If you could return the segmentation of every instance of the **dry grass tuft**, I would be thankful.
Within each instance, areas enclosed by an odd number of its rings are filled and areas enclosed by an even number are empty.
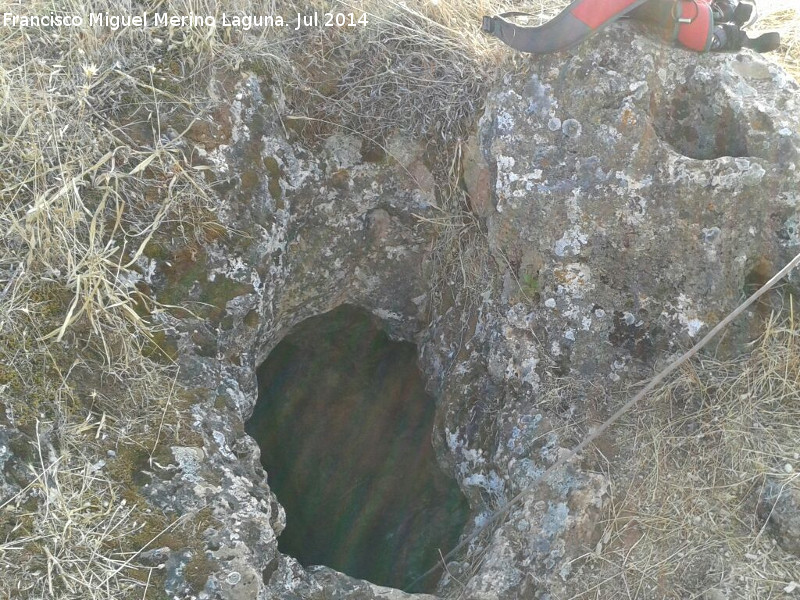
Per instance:
[[[612,461],[613,501],[602,542],[587,558],[575,597],[686,598],[733,597],[747,599],[775,597],[800,579],[800,564],[772,541],[757,510],[769,486],[800,490],[798,440],[800,436],[800,328],[791,321],[780,324],[773,320],[748,355],[724,363],[709,359],[693,362],[649,400],[649,408],[631,416],[617,435],[621,461]]]
[[[195,119],[212,106],[204,84],[210,71],[261,61],[276,72],[281,60],[274,52],[279,41],[268,33],[237,33],[191,28],[74,28],[0,27],[0,249],[0,403],[4,407],[0,420],[31,435],[38,422],[51,422],[50,446],[43,441],[25,494],[2,499],[0,562],[0,596],[18,598],[143,598],[141,574],[127,562],[139,548],[130,548],[146,517],[135,504],[120,502],[120,487],[96,467],[96,456],[128,438],[136,438],[151,455],[171,424],[176,366],[156,352],[165,309],[147,295],[145,250],[156,232],[169,231],[172,238],[195,242],[216,204],[202,167],[194,166],[183,135]],[[174,13],[260,12],[263,3],[255,1],[212,2],[208,0],[92,1],[90,10],[116,15],[158,11]],[[4,9],[20,15],[87,14],[88,8],[82,0],[6,2]],[[113,424],[98,439],[82,434],[87,418],[99,420]]]
[[[491,3],[484,0],[459,0],[452,2],[431,2],[420,0],[405,2],[365,0],[359,2],[319,2],[313,7],[319,10],[353,10],[356,15],[365,14],[369,25],[346,29],[303,29],[291,41],[290,56],[294,69],[292,78],[284,82],[292,106],[304,116],[340,126],[379,141],[392,132],[400,132],[448,143],[454,142],[476,118],[486,91],[497,75],[501,48],[479,32],[480,16],[506,8],[510,3]]]
[[[460,140],[456,143],[449,163],[438,165],[440,171],[436,180],[446,182],[437,189],[436,213],[432,218],[418,219],[436,227],[437,233],[426,268],[430,284],[429,309],[432,314],[443,315],[449,306],[458,305],[464,307],[467,314],[478,310],[491,272],[489,247],[484,225],[469,206],[469,201],[462,184],[463,164],[462,144]]]
[[[17,514],[0,545],[0,564],[4,574],[0,581],[0,595],[6,598],[50,598],[54,600],[95,600],[127,597],[134,593],[141,598],[145,596],[152,569],[141,566],[136,560],[137,554],[124,550],[127,538],[139,533],[144,526],[144,521],[137,520],[136,507],[122,499],[120,485],[108,479],[103,470],[104,463],[79,454],[80,450],[75,447],[58,451],[48,439],[55,433],[51,424],[37,431],[37,460],[31,467],[33,482],[18,494],[4,502],[0,508]],[[91,439],[89,427],[61,429],[61,437],[72,440]]]
[[[23,312],[39,323],[36,298],[50,297],[60,289],[72,296],[55,327],[37,339],[61,341],[75,324],[82,327],[79,337],[97,342],[110,374],[139,360],[138,337],[147,337],[155,321],[141,316],[159,309],[135,286],[144,248],[162,224],[179,225],[184,235],[191,235],[193,220],[213,209],[212,195],[201,170],[195,169],[184,152],[183,131],[168,130],[166,123],[182,115],[201,114],[208,102],[190,85],[201,64],[224,64],[241,62],[241,47],[225,54],[218,39],[194,28],[139,31],[129,26],[116,30],[63,27],[57,30],[5,28],[0,32],[3,57],[0,66],[0,86],[5,91],[0,102],[0,227],[7,232],[0,245],[0,285],[5,315]],[[116,14],[131,12],[137,8],[108,0],[92,4],[93,10]],[[208,2],[171,2],[171,10],[217,10]],[[48,14],[49,2],[30,2],[19,13]],[[86,14],[81,2],[61,3],[58,13]]]

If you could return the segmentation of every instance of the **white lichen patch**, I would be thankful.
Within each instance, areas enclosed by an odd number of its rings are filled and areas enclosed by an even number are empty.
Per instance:
[[[502,135],[508,135],[514,132],[515,124],[515,120],[507,111],[501,110],[496,114],[496,121],[498,132]]]
[[[371,311],[374,315],[378,317],[381,321],[390,321],[403,322],[403,316],[395,312],[384,309],[378,308]]]
[[[448,428],[445,428],[445,436],[448,447],[452,455],[459,457],[468,463],[472,467],[485,463],[484,451],[479,449],[471,449],[467,447],[466,442],[462,439],[457,431],[452,431]]]
[[[474,473],[463,478],[461,483],[465,487],[478,487],[483,489],[494,498],[499,499],[504,497],[504,493],[505,483],[502,477],[494,470],[491,470],[487,473]]]
[[[620,373],[628,370],[628,363],[631,357],[627,356],[616,359],[611,365],[611,371],[608,376],[611,381],[616,382],[621,379]]]
[[[780,242],[783,247],[794,247],[800,245],[800,221],[797,215],[794,215],[786,220],[783,225],[782,232],[785,234],[783,239]]]
[[[576,224],[582,221],[583,213],[578,201],[580,196],[580,189],[576,188],[568,198],[566,202],[567,214],[570,223]]]
[[[516,162],[513,157],[500,155],[496,158],[497,174],[495,185],[495,189],[497,196],[497,204],[496,209],[499,213],[503,211],[503,200],[507,200],[513,196],[513,191],[512,184],[519,179],[519,175],[513,172]]]
[[[170,449],[184,477],[191,480],[197,480],[197,474],[205,457],[203,449],[198,447],[171,446]]]
[[[212,436],[214,440],[218,446],[218,452],[227,459],[233,461],[237,460],[235,456],[228,445],[225,435],[219,431],[213,431]]]
[[[283,191],[292,190],[297,190],[304,186],[307,182],[319,180],[321,175],[317,163],[298,157],[295,152],[293,146],[281,138],[274,136],[262,136],[262,158],[273,157],[281,169],[282,176],[278,180]]]
[[[230,146],[222,144],[210,152],[208,152],[199,147],[196,150],[200,156],[208,160],[212,165],[215,171],[221,174],[227,173],[229,169],[229,164],[227,154],[230,148]]]
[[[539,360],[534,357],[528,357],[521,362],[519,372],[520,377],[523,382],[531,386],[535,391],[538,390],[540,382],[540,378],[536,370]]]
[[[386,255],[389,260],[399,260],[409,255],[411,250],[406,246],[387,246],[383,247]]]
[[[324,146],[326,158],[328,159],[329,171],[333,172],[343,169],[349,169],[361,162],[361,140],[354,136],[341,134],[334,134],[325,140]]]
[[[582,126],[580,122],[573,118],[565,120],[562,124],[562,133],[567,137],[572,139],[576,139],[580,137],[582,133]]]
[[[534,320],[534,313],[527,311],[526,304],[518,303],[506,312],[506,318],[508,322],[513,328],[525,331],[528,331]],[[513,332],[509,332],[509,335],[513,335]]]
[[[727,190],[733,190],[758,185],[766,174],[765,170],[760,164],[752,162],[746,159],[732,159],[728,157],[718,159],[721,164],[725,165],[725,168],[720,170],[719,174],[713,176],[711,179],[712,186],[718,189]]]
[[[588,243],[588,237],[577,225],[564,232],[561,238],[555,242],[554,248],[554,252],[558,257],[575,256],[580,254],[582,247]]]
[[[702,327],[707,324],[698,318],[698,313],[693,305],[693,301],[684,294],[680,294],[677,299],[675,304],[669,304],[669,308],[675,312],[671,315],[666,312],[662,312],[662,316],[673,320],[677,320],[685,330],[690,337],[695,337]]]
[[[465,489],[471,487],[481,488],[498,501],[505,497],[505,481],[496,470],[486,468],[485,450],[469,448],[466,441],[457,433],[445,427],[445,437],[448,448],[451,454],[456,460],[457,478]]]

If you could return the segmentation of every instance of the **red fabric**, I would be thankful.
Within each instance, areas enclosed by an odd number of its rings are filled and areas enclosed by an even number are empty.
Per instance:
[[[584,23],[592,29],[596,29],[614,17],[624,9],[632,4],[637,0],[585,0],[571,10],[572,15]]]
[[[679,27],[678,36],[678,41],[685,47],[692,50],[703,52],[709,49],[712,30],[713,19],[711,5],[711,0],[687,0],[682,2],[682,18],[692,19],[692,23],[681,23]]]

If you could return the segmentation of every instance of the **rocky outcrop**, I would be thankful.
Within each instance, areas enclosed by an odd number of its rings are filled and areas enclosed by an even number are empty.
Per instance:
[[[738,303],[742,294],[799,249],[798,88],[778,69],[752,54],[701,56],[669,48],[618,25],[570,53],[524,60],[491,91],[473,139],[464,145],[464,178],[489,260],[489,269],[464,270],[470,285],[452,291],[450,303],[430,304],[430,252],[437,233],[436,183],[421,143],[398,136],[379,154],[357,137],[335,132],[316,148],[299,138],[281,115],[281,97],[264,78],[249,74],[229,87],[230,101],[214,122],[195,126],[189,144],[213,170],[221,198],[216,217],[224,230],[189,248],[170,240],[139,261],[143,279],[164,304],[183,302],[194,311],[160,315],[175,341],[187,398],[186,423],[203,440],[194,446],[173,446],[140,482],[142,496],[154,507],[177,515],[208,509],[208,526],[197,533],[203,570],[187,577],[195,553],[163,549],[168,596],[181,598],[268,599],[400,599],[412,596],[354,580],[328,569],[306,569],[276,548],[286,518],[259,463],[257,446],[242,428],[256,401],[255,367],[296,323],[345,303],[363,307],[378,317],[392,337],[418,342],[421,365],[438,402],[435,443],[441,466],[457,479],[474,512],[468,535],[517,492],[530,489],[521,502],[450,562],[440,590],[472,600],[555,597],[570,576],[574,560],[597,542],[608,483],[591,462],[577,460],[542,483],[542,471],[607,416],[609,392],[646,376],[661,359],[692,342]]]
[[[527,71],[509,73],[488,98],[468,171],[471,197],[487,197],[481,182],[492,180],[492,206],[481,209],[487,226],[487,247],[499,269],[472,315],[455,309],[439,317],[423,335],[423,362],[442,397],[442,450],[475,505],[490,510],[536,482],[543,469],[554,462],[562,448],[571,446],[607,416],[607,394],[619,384],[644,378],[661,359],[691,344],[738,304],[742,296],[796,254],[798,134],[796,88],[781,71],[751,54],[703,57],[666,49],[626,28],[617,28],[609,39],[587,43],[572,55],[537,58]],[[604,479],[577,468],[544,490],[536,488],[492,535],[480,567],[466,585],[466,598],[544,597],[569,575],[570,559],[597,542],[596,517],[603,503]],[[731,337],[747,335],[746,325]]]
[[[218,217],[231,234],[204,246],[201,273],[185,286],[185,300],[208,298],[217,310],[203,321],[175,320],[184,377],[198,390],[192,413],[206,443],[204,452],[173,449],[179,476],[148,484],[152,502],[192,507],[204,496],[221,525],[203,533],[209,559],[218,565],[198,597],[323,598],[384,597],[329,570],[307,570],[275,548],[285,518],[260,470],[254,445],[241,429],[255,402],[254,368],[296,322],[344,303],[362,306],[378,316],[392,336],[419,342],[421,364],[439,403],[435,440],[440,460],[469,497],[477,525],[516,493],[534,485],[545,468],[606,416],[607,396],[615,386],[644,377],[661,358],[689,344],[736,305],[744,291],[798,249],[798,134],[796,88],[778,69],[752,54],[704,56],[671,50],[622,26],[573,52],[527,61],[492,91],[473,140],[467,144],[465,171],[473,210],[478,213],[492,266],[466,289],[454,290],[455,302],[427,316],[429,283],[421,275],[436,230],[422,218],[435,216],[434,181],[419,143],[397,137],[377,163],[357,137],[336,133],[314,150],[284,131],[262,80],[251,76],[238,85],[226,143],[203,149],[226,188]],[[459,589],[467,599],[549,597],[569,578],[572,560],[596,543],[607,483],[589,464],[574,463],[533,492],[449,565],[441,592]],[[156,261],[143,267],[156,291],[184,282]],[[172,270],[196,271],[173,263]]]
[[[800,557],[800,492],[788,482],[782,483],[774,479],[766,481],[763,497],[758,508],[760,516],[766,523],[773,537],[782,548],[796,557]]]

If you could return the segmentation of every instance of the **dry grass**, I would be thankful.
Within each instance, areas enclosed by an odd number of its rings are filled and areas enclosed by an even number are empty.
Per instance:
[[[602,542],[586,559],[575,598],[730,598],[755,599],[779,596],[794,582],[800,583],[800,562],[781,550],[764,530],[764,523],[756,511],[768,482],[785,490],[800,490],[798,443],[800,436],[800,328],[791,321],[780,324],[773,320],[748,355],[723,363],[709,359],[694,362],[649,399],[648,408],[630,417],[617,433],[620,460],[611,460],[610,473],[613,483],[613,501]],[[728,595],[713,597],[712,589]]]
[[[3,28],[1,35],[0,87],[5,91],[0,102],[1,126],[0,226],[6,233],[0,247],[0,282],[6,325],[12,326],[21,311],[38,323],[36,299],[50,297],[58,287],[72,296],[57,326],[36,339],[61,341],[73,324],[82,324],[84,337],[100,345],[109,374],[138,361],[140,337],[149,333],[154,321],[145,322],[136,306],[142,304],[152,311],[159,309],[135,288],[137,264],[153,233],[165,223],[179,221],[186,235],[193,218],[213,208],[212,195],[202,175],[186,158],[180,131],[168,131],[166,124],[177,114],[202,113],[205,101],[188,84],[197,73],[189,71],[175,75],[175,63],[184,68],[209,62],[214,53],[221,52],[214,37],[203,37],[196,29],[151,31],[121,28],[117,31],[61,28],[56,36],[47,30]],[[93,9],[120,14],[120,2],[94,2]],[[83,14],[81,2],[59,3],[64,14]],[[30,13],[48,13],[49,2],[26,3]],[[220,61],[239,62],[239,48],[221,56]],[[187,11],[190,2],[174,2]]]
[[[484,225],[469,207],[469,200],[460,183],[462,168],[462,144],[459,140],[455,145],[449,164],[438,164],[437,181],[446,182],[437,188],[437,202],[433,216],[419,220],[435,227],[437,234],[425,269],[427,278],[430,283],[429,298],[429,309],[431,316],[445,314],[449,306],[457,305],[462,307],[467,315],[478,310],[490,276],[490,254]]]
[[[4,575],[0,582],[0,596],[7,598],[51,598],[55,600],[95,600],[126,597],[133,594],[141,598],[145,597],[152,570],[140,566],[135,559],[137,554],[124,550],[127,538],[140,532],[145,524],[135,516],[136,507],[121,498],[120,483],[109,480],[103,470],[104,463],[79,454],[80,450],[71,444],[78,441],[90,442],[97,426],[62,428],[61,437],[70,441],[70,447],[58,449],[47,439],[55,433],[50,425],[49,431],[37,431],[37,458],[31,466],[32,483],[15,496],[3,502],[2,509],[15,511],[17,520],[0,545],[0,560]]]
[[[757,4],[760,15],[760,21],[755,25],[756,29],[766,31],[780,31],[782,38],[782,44],[780,49],[774,53],[768,55],[784,67],[796,80],[800,81],[800,6],[795,0],[760,0]]]
[[[32,468],[30,487],[13,499],[4,498],[0,527],[7,537],[0,540],[0,596],[11,598],[143,598],[141,571],[135,564],[136,548],[129,547],[146,520],[139,505],[120,502],[120,485],[95,466],[105,450],[138,440],[151,455],[167,433],[174,405],[175,366],[164,355],[153,358],[163,310],[139,284],[145,264],[143,253],[156,231],[168,230],[173,237],[193,242],[214,208],[214,195],[203,174],[185,153],[184,130],[211,105],[202,83],[211,69],[234,69],[246,60],[280,64],[273,51],[276,41],[257,33],[233,36],[199,29],[84,28],[0,28],[0,226],[0,372],[0,397],[4,419],[38,441],[37,423],[50,422],[52,431]],[[142,2],[100,0],[91,3],[92,11],[120,14],[153,10],[215,14],[223,4],[202,1]],[[86,14],[85,2],[35,0],[4,3],[4,9],[19,14]],[[225,11],[257,12],[261,2],[225,2]],[[114,423],[98,438],[85,435],[86,422]]]
[[[298,114],[354,131],[379,142],[392,131],[435,139],[439,142],[453,142],[475,119],[486,91],[496,75],[498,47],[481,34],[478,26],[482,15],[502,7],[482,0],[457,0],[453,2],[433,2],[418,0],[402,3],[392,1],[364,0],[360,2],[318,2],[313,5],[318,10],[352,10],[367,17],[368,25],[349,29],[307,28],[292,37],[289,53],[294,67],[292,78],[284,82],[291,104]]]

